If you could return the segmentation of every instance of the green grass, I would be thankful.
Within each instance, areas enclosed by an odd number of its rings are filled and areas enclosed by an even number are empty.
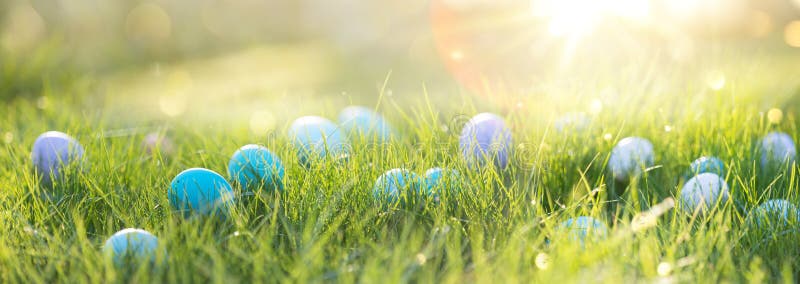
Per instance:
[[[796,110],[798,69],[791,65],[796,56],[753,56],[746,60],[710,60],[680,67],[632,66],[579,81],[547,81],[522,94],[498,90],[493,97],[474,97],[465,92],[419,91],[400,94],[349,96],[318,94],[298,103],[269,105],[286,98],[280,90],[258,92],[227,105],[202,103],[202,97],[183,116],[129,119],[113,93],[104,93],[93,77],[77,87],[44,89],[42,98],[11,100],[0,109],[0,138],[4,138],[0,172],[0,282],[246,282],[491,282],[640,282],[663,281],[692,282],[796,282],[800,268],[800,233],[757,229],[746,225],[747,212],[769,198],[785,198],[798,205],[797,168],[770,172],[757,168],[756,140],[770,130],[782,130],[799,139]],[[170,180],[185,168],[205,167],[224,175],[229,157],[239,146],[259,142],[278,154],[286,165],[285,192],[238,199],[233,215],[226,220],[184,219],[170,210],[167,194]],[[354,141],[353,154],[346,163],[303,168],[284,134],[289,122],[302,115],[320,114],[332,118],[351,101],[377,107],[401,134],[399,140],[381,148]],[[688,216],[673,208],[657,218],[657,225],[634,231],[631,220],[677,194],[691,161],[702,155],[716,155],[725,161],[733,200],[706,217]],[[440,206],[386,209],[372,197],[373,182],[385,171],[402,166],[422,175],[426,169],[439,166],[459,169],[470,181],[458,194],[444,195]],[[465,119],[484,110],[500,113],[512,128],[515,146],[511,166],[504,171],[467,169],[458,155],[457,136]],[[59,130],[75,136],[87,150],[88,167],[70,170],[67,181],[55,189],[62,195],[54,199],[41,198],[49,190],[39,187],[31,171],[30,148],[37,135],[48,130]],[[154,232],[168,252],[156,264],[118,270],[100,253],[104,240],[115,232],[132,226]],[[656,149],[656,166],[626,189],[610,182],[604,167],[615,141],[633,135],[650,138]],[[581,245],[557,230],[559,223],[582,214],[602,219],[611,229],[607,239]],[[271,134],[251,132],[246,119],[235,115],[219,118],[218,114],[241,109],[249,100],[278,115]],[[602,110],[590,114],[591,122],[586,129],[558,132],[551,125],[556,116],[571,111],[586,111],[594,99],[602,103]],[[145,133],[156,130],[172,137],[177,148],[173,155],[144,155],[141,143]],[[712,92],[704,85],[705,64],[722,68],[728,80],[724,89]],[[784,119],[778,124],[767,123],[764,113],[772,107],[784,109]]]

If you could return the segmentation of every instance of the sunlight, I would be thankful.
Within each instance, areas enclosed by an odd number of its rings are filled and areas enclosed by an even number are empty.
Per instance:
[[[698,9],[701,4],[699,1],[691,0],[674,0],[672,1],[666,1],[667,8],[674,13],[681,15],[687,15],[692,13]]]
[[[551,35],[558,36],[571,36],[578,35],[590,32],[592,29],[602,17],[604,13],[604,8],[603,1],[582,0],[544,1],[537,1],[535,0],[532,7],[534,13],[549,18],[549,23],[548,30]]]
[[[608,1],[610,10],[613,14],[626,19],[643,20],[647,19],[650,15],[650,0],[617,0],[615,1]]]
[[[549,19],[548,31],[551,35],[558,36],[566,36],[573,37],[592,32],[595,27],[603,21],[610,18],[619,18],[629,20],[641,21],[649,17],[650,9],[650,2],[647,0],[560,0],[533,0],[531,4],[532,13],[536,16]]]

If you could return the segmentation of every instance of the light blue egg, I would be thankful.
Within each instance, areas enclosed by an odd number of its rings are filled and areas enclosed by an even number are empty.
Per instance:
[[[608,228],[602,221],[588,216],[582,216],[580,217],[573,218],[563,222],[559,226],[559,230],[567,233],[570,240],[578,242],[582,245],[585,245],[586,241],[600,240],[606,238],[608,234]]]
[[[773,199],[765,202],[751,211],[749,219],[755,226],[771,228],[785,226],[792,224],[793,225],[797,225],[800,220],[800,212],[795,205],[786,200],[780,199]]]
[[[463,185],[463,179],[458,171],[453,169],[445,169],[437,167],[438,168],[432,168],[426,171],[425,176],[425,185],[428,193],[434,195],[438,203],[439,195],[443,192],[447,192],[450,194],[454,194],[459,191]]]
[[[554,124],[556,131],[561,132],[579,132],[587,129],[590,124],[590,120],[589,116],[582,112],[570,112],[562,116],[555,120]]]
[[[794,162],[796,158],[796,146],[791,136],[782,132],[770,132],[760,142],[760,150],[761,154],[760,161],[762,167],[776,166],[790,164]]]
[[[104,254],[112,259],[116,266],[121,266],[133,262],[134,264],[146,261],[155,262],[157,253],[158,244],[158,240],[155,236],[148,232],[140,229],[129,228],[117,232],[108,238],[103,247]]]
[[[459,140],[459,147],[462,154],[467,163],[471,167],[483,167],[492,164],[501,169],[505,169],[509,162],[512,145],[512,138],[510,129],[506,127],[505,123],[502,118],[494,114],[488,113],[482,113],[473,117],[467,122],[462,130]]]
[[[413,198],[418,194],[422,188],[422,182],[418,175],[405,169],[393,169],[388,171],[379,177],[376,182],[373,189],[373,196],[379,200],[383,200],[391,204],[405,204],[406,199]]]
[[[612,150],[611,154],[608,161],[607,168],[615,180],[619,182],[628,182],[633,179],[639,178],[646,169],[654,165],[654,148],[652,143],[647,139],[639,137],[627,137],[620,140]]]
[[[376,113],[370,109],[362,106],[351,106],[342,110],[338,118],[338,122],[351,138],[362,138],[369,142],[388,142],[394,133],[391,127],[387,122],[380,114]]]
[[[332,122],[324,118],[315,116],[305,116],[294,121],[290,127],[289,132],[289,136],[294,146],[297,150],[298,159],[305,166],[310,166],[313,162],[328,159],[338,160],[346,157],[349,153],[349,144],[345,141],[343,132]]]
[[[725,167],[723,161],[718,158],[711,156],[705,156],[697,159],[691,163],[690,168],[692,175],[696,175],[704,173],[712,173],[716,174],[721,177],[725,177]]]
[[[285,172],[281,160],[273,153],[266,148],[258,145],[250,144],[242,147],[234,153],[229,162],[228,169],[228,173],[232,180],[239,184],[244,189],[254,191],[262,188],[268,192],[283,189],[283,179]]]
[[[172,208],[180,212],[187,217],[196,214],[202,215],[223,214],[228,214],[233,204],[234,198],[233,192],[231,186],[222,176],[211,170],[200,168],[192,168],[184,171],[177,175],[172,181],[168,196]]]

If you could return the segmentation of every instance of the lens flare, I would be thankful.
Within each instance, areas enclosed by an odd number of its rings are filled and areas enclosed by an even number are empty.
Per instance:
[[[787,45],[794,47],[800,47],[800,21],[793,21],[786,25],[784,32],[784,39]]]
[[[544,15],[550,18],[548,30],[552,35],[559,36],[578,35],[589,32],[601,19],[603,15],[605,7],[601,1],[585,0],[566,0],[562,1],[536,1],[532,9],[545,11]]]
[[[642,0],[560,0],[534,0],[531,4],[531,8],[533,16],[549,19],[549,26],[548,30],[552,35],[559,36],[573,36],[585,34],[591,32],[599,24],[603,21],[616,18],[627,20],[643,21],[646,20],[650,12],[650,1]]]

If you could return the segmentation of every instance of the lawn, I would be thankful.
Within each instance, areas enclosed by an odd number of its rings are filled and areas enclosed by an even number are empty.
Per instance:
[[[572,282],[796,282],[800,272],[800,234],[795,223],[785,230],[772,230],[748,223],[748,212],[768,199],[781,198],[799,205],[797,165],[768,171],[759,165],[758,140],[770,131],[783,131],[798,140],[796,117],[800,100],[798,57],[796,52],[717,51],[700,61],[680,64],[662,60],[620,66],[613,72],[585,74],[577,79],[559,75],[540,79],[525,91],[496,89],[487,96],[431,82],[396,87],[397,73],[387,72],[361,83],[368,91],[345,93],[317,87],[339,69],[324,54],[299,48],[252,49],[209,59],[173,62],[121,71],[68,76],[22,97],[7,99],[0,112],[0,282],[50,283],[55,282],[190,282],[194,283],[277,282],[455,283]],[[277,154],[285,165],[284,191],[247,194],[235,185],[235,205],[229,217],[185,217],[173,211],[166,194],[172,179],[185,168],[206,167],[227,177],[226,168],[232,153],[245,144],[261,144]],[[365,105],[383,114],[398,134],[389,144],[374,145],[355,138],[347,160],[301,166],[286,130],[293,120],[303,115],[319,115],[335,121],[338,111],[351,104]],[[421,175],[434,166],[457,169],[467,180],[457,191],[442,194],[440,203],[390,207],[372,195],[376,179],[391,168],[406,168]],[[466,120],[480,112],[494,112],[504,118],[514,137],[510,164],[507,169],[467,167],[458,148],[458,136]],[[724,162],[731,199],[705,215],[689,215],[680,210],[679,190],[689,176],[689,163],[703,155],[717,156]],[[49,189],[36,180],[30,155],[35,137],[52,129],[73,135],[87,151],[83,168],[69,167],[64,181]],[[101,251],[105,240],[115,232],[130,227],[152,231],[166,251],[153,263],[116,267]],[[614,182],[605,167],[615,143],[627,136],[645,137],[654,144],[655,162],[641,177],[627,184]],[[607,237],[580,242],[560,228],[562,222],[578,216],[593,216],[609,226]],[[142,145],[145,135],[155,131],[171,139],[175,149],[148,154]],[[587,122],[555,127],[562,115],[583,111]],[[277,73],[275,65],[292,66]]]

